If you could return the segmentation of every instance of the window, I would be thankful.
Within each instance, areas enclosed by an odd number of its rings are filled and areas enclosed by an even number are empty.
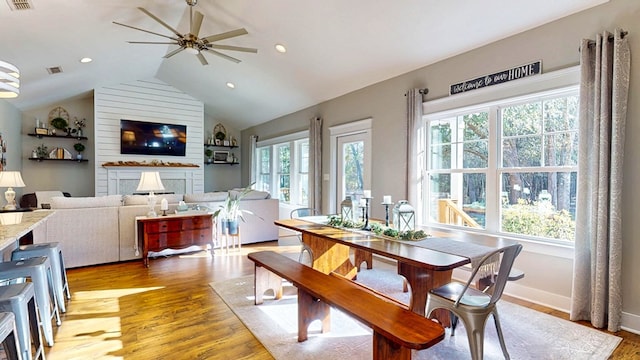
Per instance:
[[[308,195],[309,145],[307,132],[302,132],[258,143],[257,150],[257,160],[256,169],[251,169],[258,174],[256,188],[265,191],[269,191],[272,197],[280,200],[280,202],[299,206],[308,206]]]
[[[575,228],[576,194],[577,190],[578,122],[579,99],[576,87],[541,93],[428,115],[425,118],[427,161],[424,181],[423,222],[473,228],[491,233],[557,241],[573,241]]]

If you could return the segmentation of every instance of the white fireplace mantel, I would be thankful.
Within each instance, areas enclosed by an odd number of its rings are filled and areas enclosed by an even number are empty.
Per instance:
[[[142,172],[149,171],[158,171],[166,192],[172,192],[176,194],[194,193],[194,179],[196,179],[196,172],[202,169],[191,167],[149,167],[147,166],[141,167],[104,166],[107,172],[106,195],[129,195],[135,192]]]

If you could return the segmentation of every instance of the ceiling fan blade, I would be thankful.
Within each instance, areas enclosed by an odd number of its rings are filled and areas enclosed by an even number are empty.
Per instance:
[[[258,51],[257,49],[253,48],[242,47],[227,45],[210,44],[206,44],[207,47],[210,48],[224,50],[240,51],[242,52],[257,53]]]
[[[203,14],[198,11],[195,12],[195,17],[192,17],[191,27],[190,32],[197,37],[199,33],[203,19]]]
[[[179,32],[169,25],[142,7],[138,7],[138,9],[159,23],[172,32],[179,37],[183,37],[182,36]]]
[[[113,23],[121,26],[133,29],[144,32],[167,38],[177,41],[179,41],[179,39],[174,37],[169,36],[157,33],[143,29],[128,25],[113,21]]]
[[[169,58],[182,51],[186,48],[183,47],[181,47],[168,53],[164,56],[162,57],[165,58]]]
[[[178,45],[178,43],[176,42],[153,42],[135,41],[128,41],[128,43],[135,44],[163,44],[174,45]]]
[[[202,65],[208,65],[208,62],[207,61],[201,52],[200,52],[196,55],[197,57],[200,61]]]
[[[242,61],[240,60],[227,55],[211,49],[205,48],[207,49],[203,49],[223,58],[236,63],[240,63]]]
[[[243,28],[239,29],[238,29],[223,33],[206,37],[202,39],[209,43],[226,39],[234,37],[248,34],[248,32]]]

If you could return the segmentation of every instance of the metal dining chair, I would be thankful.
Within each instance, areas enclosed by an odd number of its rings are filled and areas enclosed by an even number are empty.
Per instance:
[[[290,214],[290,218],[293,219],[302,217],[319,215],[319,212],[315,209],[306,207],[304,208],[299,208],[292,210]],[[300,253],[298,261],[302,262],[303,257],[305,250],[309,255],[310,259],[313,260],[313,256],[312,251],[302,240],[302,235],[298,231],[297,235],[299,240],[302,247]]]
[[[493,315],[498,336],[505,359],[510,359],[501,328],[496,304],[501,297],[507,282],[515,259],[522,249],[522,244],[515,244],[510,246],[499,249],[484,256],[472,272],[468,280],[465,284],[455,281],[431,290],[428,295],[426,312],[428,317],[436,309],[446,309],[455,315],[452,324],[451,336],[455,335],[455,318],[462,320],[467,333],[472,360],[481,360],[483,356],[484,334],[485,325],[489,315]],[[491,265],[498,258],[497,272],[490,270],[482,278],[483,289],[471,288],[480,270],[494,269]]]

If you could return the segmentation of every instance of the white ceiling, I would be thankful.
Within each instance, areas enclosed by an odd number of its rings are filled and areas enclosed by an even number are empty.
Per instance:
[[[195,9],[205,14],[200,36],[206,36],[244,27],[250,34],[218,42],[224,44],[258,48],[258,54],[224,51],[243,62],[236,64],[211,54],[204,54],[210,65],[202,66],[195,56],[182,52],[166,60],[161,57],[176,47],[165,45],[133,45],[125,41],[164,41],[162,37],[118,26],[111,22],[116,21],[170,36],[166,29],[135,7],[143,7],[181,32],[188,32],[189,12],[185,0],[30,0],[33,10],[12,11],[0,0],[0,59],[17,65],[21,72],[20,96],[9,101],[21,110],[26,111],[88,94],[97,87],[155,77],[204,102],[206,115],[240,130],[333,98],[608,1],[604,0],[341,0],[200,0]],[[61,65],[64,73],[49,75],[45,68]],[[289,51],[285,54],[275,52],[275,43],[285,44]],[[79,59],[86,56],[93,58],[93,63],[81,64]],[[237,87],[231,90],[224,84],[230,80]]]

